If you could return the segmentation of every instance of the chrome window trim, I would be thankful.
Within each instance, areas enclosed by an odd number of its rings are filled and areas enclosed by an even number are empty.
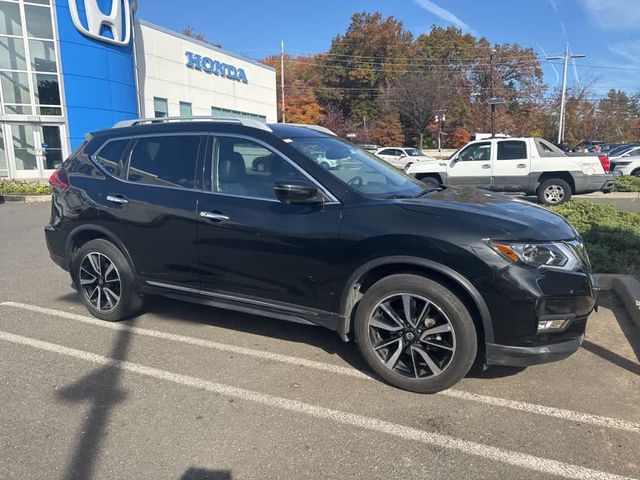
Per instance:
[[[209,132],[208,135],[212,137],[229,137],[245,139],[256,143],[262,146],[268,150],[284,159],[304,176],[319,188],[324,195],[330,200],[324,203],[325,205],[341,203],[330,191],[305,170],[287,156],[272,146],[261,140],[247,135],[222,132],[218,133],[214,132]],[[249,198],[261,200],[273,201],[280,202],[277,200],[267,199],[260,197],[246,197],[217,191],[206,192],[209,193],[221,193],[230,196],[234,196],[244,198]],[[214,184],[212,177],[212,188],[217,188]],[[211,169],[213,175],[214,169]]]
[[[133,185],[138,185],[175,190],[197,192],[204,192],[201,189],[175,186],[150,184],[141,182],[133,182],[127,179],[120,178],[116,177],[109,172],[98,162],[97,157],[102,150],[110,143],[115,141],[126,140],[131,141],[140,138],[144,138],[162,136],[199,136],[206,139],[207,135],[207,132],[170,132],[172,133],[131,135],[127,135],[110,138],[106,141],[92,154],[89,157],[99,170],[104,174],[117,181]],[[128,176],[128,165],[126,175]],[[129,155],[132,154],[130,150]],[[194,176],[196,173],[194,170]]]
[[[342,204],[334,195],[312,176],[293,161],[287,156],[261,140],[246,135],[221,132],[218,133],[209,131],[185,131],[183,132],[151,133],[132,135],[113,136],[106,141],[93,153],[89,157],[92,161],[101,172],[114,180],[133,185],[143,185],[152,187],[197,192],[241,198],[253,200],[259,200],[280,203],[278,199],[269,199],[260,197],[244,196],[215,191],[210,191],[203,189],[163,185],[157,185],[131,181],[126,179],[116,177],[110,173],[98,162],[97,158],[102,150],[110,143],[114,141],[125,140],[131,141],[135,139],[162,136],[200,136],[206,138],[223,136],[240,138],[256,142],[267,149],[280,156],[293,166],[297,170],[318,187],[329,200],[322,204],[327,205]],[[206,163],[207,159],[205,156],[204,160]],[[128,177],[128,168],[126,174]]]

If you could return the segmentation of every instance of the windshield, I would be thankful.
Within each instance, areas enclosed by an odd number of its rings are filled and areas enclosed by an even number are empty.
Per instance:
[[[414,148],[406,148],[404,149],[407,155],[411,157],[423,156],[424,155],[422,151],[418,149]]]
[[[327,167],[327,171],[359,193],[368,196],[379,198],[415,197],[424,190],[424,185],[382,160],[355,146],[337,138],[327,137],[315,137],[311,138],[294,138],[288,143],[309,158],[316,160],[318,157],[328,159],[332,165]]]

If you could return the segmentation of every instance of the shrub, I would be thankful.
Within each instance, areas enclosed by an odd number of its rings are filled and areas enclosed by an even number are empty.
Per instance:
[[[50,194],[50,190],[49,186],[40,182],[34,181],[3,180],[5,181],[0,181],[0,195],[11,194],[45,195]]]
[[[636,176],[621,176],[614,179],[615,185],[615,190],[621,192],[640,192],[640,177]]]
[[[586,201],[577,200],[562,205],[551,207],[551,210],[564,216],[577,230],[584,240],[595,272],[602,273],[626,273],[640,265],[640,212],[625,212],[617,211],[614,206],[610,205],[597,204]]]

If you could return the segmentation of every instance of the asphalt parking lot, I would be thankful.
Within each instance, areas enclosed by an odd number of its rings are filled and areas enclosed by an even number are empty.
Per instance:
[[[51,478],[255,479],[344,478],[532,479],[553,478],[598,479],[640,478],[640,336],[615,297],[603,296],[600,311],[592,316],[584,346],[564,362],[527,368],[474,371],[452,390],[430,397],[394,389],[369,376],[352,345],[344,344],[334,333],[316,328],[149,297],[144,314],[130,321],[112,324],[91,318],[72,289],[67,275],[49,260],[42,232],[50,207],[46,204],[0,204],[0,478],[14,479]]]

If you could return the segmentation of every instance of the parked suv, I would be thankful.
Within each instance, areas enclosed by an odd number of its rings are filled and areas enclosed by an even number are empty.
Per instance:
[[[465,376],[476,359],[486,365],[522,366],[566,358],[582,343],[587,319],[596,302],[589,261],[580,237],[564,218],[542,208],[493,193],[454,187],[430,188],[356,146],[313,127],[262,124],[247,120],[175,121],[134,121],[88,135],[85,143],[51,176],[53,199],[50,223],[44,228],[51,258],[69,273],[85,305],[94,316],[113,322],[139,313],[146,295],[155,294],[280,319],[322,326],[336,331],[344,341],[354,340],[371,369],[392,385],[417,392],[435,392],[448,388]],[[251,169],[254,158],[273,156],[270,170],[261,172]],[[336,168],[325,169],[315,159],[319,151],[325,158],[339,161]]]

